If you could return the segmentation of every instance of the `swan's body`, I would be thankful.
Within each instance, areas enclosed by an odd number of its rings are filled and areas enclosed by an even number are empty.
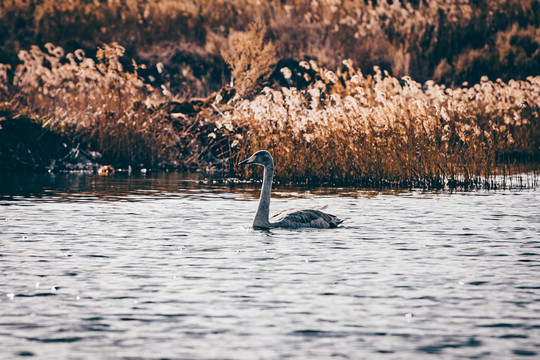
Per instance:
[[[299,228],[303,227],[316,228],[335,228],[343,221],[335,216],[321,211],[325,208],[297,209],[288,209],[280,211],[275,214],[270,218],[269,213],[269,209],[274,169],[274,164],[271,154],[265,150],[261,150],[239,164],[256,164],[264,166],[263,183],[260,196],[258,209],[253,223],[253,227],[266,229],[273,228]]]

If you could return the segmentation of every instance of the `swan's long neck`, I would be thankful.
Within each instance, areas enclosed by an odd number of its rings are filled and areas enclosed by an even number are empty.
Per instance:
[[[269,216],[269,210],[274,169],[274,165],[273,162],[269,164],[264,166],[263,184],[260,196],[258,209],[254,221],[253,226],[256,227],[266,228],[270,227]]]

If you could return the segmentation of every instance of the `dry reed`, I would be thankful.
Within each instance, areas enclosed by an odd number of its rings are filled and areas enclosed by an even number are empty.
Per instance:
[[[36,47],[20,53],[22,63],[16,69],[12,86],[20,102],[47,119],[45,125],[92,149],[102,152],[105,160],[123,166],[130,165],[188,167],[193,166],[223,167],[228,163],[234,174],[234,163],[259,149],[269,149],[277,160],[277,181],[302,183],[365,184],[379,185],[387,183],[436,187],[457,182],[468,183],[497,174],[501,168],[521,160],[537,164],[539,152],[540,77],[530,77],[524,81],[491,81],[484,77],[478,85],[450,88],[429,81],[423,86],[408,77],[398,79],[375,67],[374,75],[365,75],[348,60],[335,72],[319,66],[315,61],[300,63],[302,67],[314,71],[316,80],[304,90],[266,87],[256,96],[250,99],[237,94],[227,101],[218,93],[191,116],[176,112],[177,103],[166,87],[155,89],[143,82],[137,74],[138,64],[132,63],[133,71],[126,71],[120,60],[125,50],[117,44],[103,45],[97,52],[96,61],[86,57],[82,51],[65,54],[62,48],[48,44],[46,52]],[[2,88],[10,88],[4,66]]]
[[[459,182],[469,183],[495,175],[522,161],[538,166],[539,144],[540,65],[539,8],[536,1],[434,2],[379,1],[377,5],[335,0],[263,2],[252,0],[169,1],[165,0],[96,1],[6,0],[0,6],[0,62],[0,99],[28,108],[46,119],[45,125],[89,149],[102,151],[104,160],[121,166],[134,165],[157,167],[228,169],[236,176],[235,161],[259,149],[268,148],[276,157],[278,182],[365,184],[397,183],[436,187]],[[263,86],[278,58],[314,59],[299,64],[312,74],[303,89]],[[224,89],[204,100],[181,102],[191,95],[206,95],[229,81],[221,68],[226,60],[235,81],[236,95],[231,98]],[[441,83],[458,84],[469,79],[472,85],[446,87]],[[131,56],[152,66],[152,72]],[[435,79],[421,84],[411,79]],[[63,48],[45,42],[54,40]],[[254,18],[264,19],[253,25]]]
[[[507,165],[515,163],[517,153],[522,159],[535,163],[539,159],[540,77],[530,77],[525,81],[493,82],[484,77],[479,85],[452,89],[429,81],[423,86],[407,77],[401,80],[375,69],[375,76],[365,76],[349,61],[345,61],[346,71],[333,72],[319,67],[315,63],[304,65],[316,68],[321,79],[304,91],[283,88],[278,90],[267,88],[253,100],[236,99],[233,110],[223,116],[219,123],[243,131],[230,135],[235,138],[231,143],[237,150],[238,160],[259,149],[269,149],[276,158],[277,180],[288,182],[382,185],[386,183],[432,187],[438,187],[459,182],[465,184],[487,179],[501,171],[501,164]]]
[[[34,46],[28,51],[21,51],[19,55],[22,63],[17,67],[14,77],[11,92],[14,96],[12,103],[16,101],[46,118],[45,126],[69,137],[74,144],[80,143],[86,148],[100,150],[105,161],[121,166],[135,166],[156,167],[159,163],[168,164],[174,167],[180,166],[178,153],[187,150],[179,146],[179,137],[186,137],[183,130],[188,124],[179,120],[173,121],[166,104],[174,99],[166,88],[156,89],[144,83],[137,74],[138,65],[134,61],[131,65],[134,71],[126,71],[120,60],[125,50],[119,45],[115,43],[109,45],[105,44],[97,50],[96,60],[86,57],[82,49],[66,55],[62,48],[47,43],[45,52]],[[197,150],[191,145],[193,152]]]
[[[0,62],[15,65],[18,51],[52,42],[72,52],[79,48],[90,50],[103,43],[118,42],[130,50],[139,63],[142,59],[154,65],[160,62],[168,66],[169,57],[161,58],[158,52],[165,47],[177,48],[183,57],[199,62],[203,53],[206,72],[222,71],[220,51],[239,31],[244,33],[255,18],[263,19],[269,38],[274,40],[278,58],[316,58],[320,64],[332,68],[338,67],[342,59],[350,58],[360,67],[367,70],[377,65],[399,78],[408,75],[420,81],[431,79],[448,84],[460,85],[462,81],[478,82],[483,75],[504,80],[523,79],[530,75],[539,75],[540,63],[540,7],[536,0],[430,1],[388,1],[291,0],[262,2],[257,0],[189,0],[183,1],[161,0],[98,1],[82,0],[59,1],[53,0],[3,0],[0,6]],[[216,74],[199,84],[195,81],[187,81],[192,86],[201,86],[208,92],[221,87],[224,74]],[[189,80],[191,73],[197,72],[197,64],[187,63],[179,70],[186,73],[185,80]]]

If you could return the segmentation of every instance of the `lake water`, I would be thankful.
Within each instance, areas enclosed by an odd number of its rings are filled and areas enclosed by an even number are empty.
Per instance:
[[[258,198],[258,186],[235,187],[202,185],[173,174],[146,177],[67,175],[2,178],[0,186],[0,358],[92,359],[318,359],[504,359],[540,358],[540,215],[539,190],[476,191],[472,192],[373,191],[353,189],[295,189],[278,187],[274,192],[271,209],[329,204],[328,211],[346,219],[340,228],[328,230],[253,230],[251,224]]]

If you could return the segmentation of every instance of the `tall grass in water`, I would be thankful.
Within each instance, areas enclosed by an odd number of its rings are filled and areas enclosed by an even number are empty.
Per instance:
[[[299,65],[311,71],[310,85],[305,89],[266,87],[253,97],[245,98],[237,94],[231,98],[216,94],[197,106],[192,115],[178,111],[179,105],[166,87],[156,89],[144,83],[138,75],[139,66],[133,62],[127,71],[122,64],[123,48],[115,43],[100,48],[94,61],[81,51],[65,54],[63,49],[48,44],[45,52],[36,46],[20,53],[21,63],[15,71],[12,90],[6,82],[8,72],[5,66],[0,68],[1,91],[16,94],[18,101],[48,119],[46,125],[103,154],[104,159],[117,165],[137,165],[154,166],[161,162],[175,166],[194,164],[199,167],[211,167],[216,163],[230,163],[233,176],[247,170],[243,175],[250,176],[250,170],[235,169],[232,164],[260,149],[270,149],[276,160],[276,179],[283,182],[383,185],[387,183],[436,187],[459,182],[466,184],[497,174],[520,160],[538,165],[539,153],[540,77],[530,77],[523,81],[491,81],[485,77],[476,85],[450,88],[430,82],[422,85],[407,77],[399,79],[376,68],[373,75],[365,75],[348,60],[335,71],[322,67],[316,61],[303,62]],[[265,74],[264,69],[257,69],[256,74]]]
[[[177,154],[171,152],[176,142],[176,135],[172,130],[172,125],[166,113],[152,108],[154,102],[163,102],[169,96],[166,91],[158,92],[143,82],[137,74],[137,65],[133,63],[133,72],[125,71],[119,60],[124,54],[124,49],[116,43],[98,48],[96,59],[87,58],[82,50],[66,54],[62,48],[47,44],[47,52],[34,46],[28,51],[20,51],[19,56],[22,63],[17,68],[14,80],[14,90],[20,102],[48,119],[46,126],[68,135],[76,143],[82,143],[86,146],[101,151],[105,160],[119,165],[142,164],[153,167],[160,160],[173,160]]]
[[[494,82],[483,78],[481,83],[470,87],[452,89],[430,82],[423,86],[409,78],[397,79],[376,69],[374,76],[365,76],[347,60],[343,71],[333,72],[319,67],[313,62],[304,66],[316,69],[320,79],[306,90],[265,88],[263,92],[252,100],[236,99],[233,111],[223,115],[218,124],[227,124],[236,130],[230,145],[235,147],[240,159],[259,149],[269,149],[276,158],[277,180],[314,183],[327,182],[339,184],[412,184],[430,187],[436,187],[454,183],[470,184],[497,174],[501,169],[501,164],[508,165],[514,162],[516,153],[537,165],[539,157],[540,77],[529,77],[526,81]]]

